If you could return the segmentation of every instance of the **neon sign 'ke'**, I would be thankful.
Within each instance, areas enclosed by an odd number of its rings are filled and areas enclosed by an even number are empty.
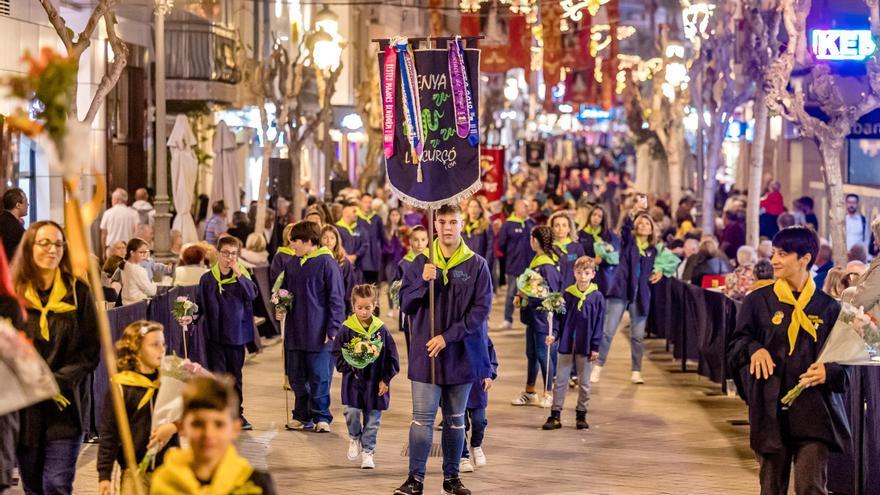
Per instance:
[[[877,47],[869,30],[823,30],[817,29],[811,31],[811,49],[816,58],[822,60],[854,60],[861,61],[873,54]]]

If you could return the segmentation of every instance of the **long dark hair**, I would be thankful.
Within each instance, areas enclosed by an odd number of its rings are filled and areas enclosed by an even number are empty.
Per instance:
[[[63,229],[56,223],[52,221],[40,221],[32,224],[23,235],[13,266],[13,285],[17,294],[23,295],[27,287],[34,281],[40,279],[40,268],[35,264],[33,255],[37,230],[49,226],[56,228],[62,235],[62,239],[66,242],[66,238]],[[72,268],[67,248],[65,246],[58,268],[65,279],[70,280],[75,278],[72,273]]]
[[[602,221],[600,227],[600,237],[607,242],[611,242],[611,235],[610,222],[608,213],[604,207],[600,205],[594,205],[589,211],[587,218],[587,226],[591,226],[591,218],[594,212],[598,210],[602,212]]]
[[[386,239],[390,241],[393,236],[399,232],[400,227],[405,225],[402,211],[398,208],[391,208],[388,213],[387,221],[386,221],[384,226]],[[396,211],[399,215],[400,219],[397,225],[392,225],[391,220],[391,214]]]
[[[132,253],[138,250],[143,246],[149,244],[144,240],[138,237],[134,237],[127,242],[126,249],[126,253],[124,259],[124,263],[119,266],[124,270],[125,266],[130,258]]]
[[[553,243],[553,235],[551,227],[544,225],[533,227],[531,234],[545,254],[552,256],[561,257],[565,254],[557,247]]]

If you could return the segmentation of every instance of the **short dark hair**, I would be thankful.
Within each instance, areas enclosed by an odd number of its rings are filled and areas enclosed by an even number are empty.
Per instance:
[[[222,412],[228,412],[233,419],[237,419],[239,415],[239,398],[234,387],[234,381],[230,375],[220,374],[215,373],[213,377],[199,376],[190,379],[185,386],[182,394],[183,404],[183,417],[195,410],[210,410]]]
[[[305,242],[309,242],[315,246],[321,246],[321,229],[317,223],[305,220],[295,223],[293,226],[290,233],[290,240],[292,241],[299,240]]]
[[[222,200],[217,200],[219,201],[215,201],[212,205],[212,212],[215,214],[222,214],[223,212],[226,208],[225,202]]]
[[[413,239],[414,235],[418,232],[424,232],[427,236],[427,231],[422,225],[418,225],[413,227],[410,231],[409,235],[409,239]]]
[[[756,280],[772,280],[774,277],[774,273],[772,263],[768,260],[759,260],[755,265],[753,269],[753,273]]]
[[[791,226],[780,230],[774,237],[772,243],[773,247],[777,248],[789,253],[796,253],[798,258],[801,258],[810,253],[811,258],[806,268],[810,269],[816,260],[819,248],[819,241],[815,232],[803,226]]]
[[[456,204],[445,204],[440,207],[437,211],[437,215],[462,214],[460,207]]]
[[[812,198],[808,196],[804,196],[796,200],[796,202],[811,209],[815,208],[814,207],[814,202]]]
[[[10,188],[4,192],[3,197],[3,208],[6,210],[10,210],[16,207],[17,204],[25,201],[26,197],[24,191],[19,188]]]
[[[204,261],[205,257],[205,250],[200,246],[196,245],[192,245],[183,250],[181,254],[182,265],[196,265],[200,264]]]
[[[856,194],[854,193],[850,193],[846,195],[846,199],[854,198],[856,201],[860,201],[860,197]]]
[[[218,238],[216,246],[219,252],[223,247],[228,246],[232,246],[239,250],[241,249],[241,241],[237,238],[231,235],[225,234]]]

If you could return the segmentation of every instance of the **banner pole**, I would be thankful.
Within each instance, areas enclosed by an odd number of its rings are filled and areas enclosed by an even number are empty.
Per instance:
[[[434,211],[432,207],[427,207],[428,217],[429,256],[430,262],[436,266],[435,261],[434,234]],[[435,336],[435,312],[434,281],[429,282],[429,309],[430,337],[432,340]],[[431,383],[436,384],[435,371],[435,358],[431,356]]]

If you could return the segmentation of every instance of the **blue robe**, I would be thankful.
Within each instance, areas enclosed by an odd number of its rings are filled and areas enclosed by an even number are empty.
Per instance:
[[[613,283],[616,265],[612,265],[603,259],[594,278],[594,283],[596,283],[601,293],[607,295],[610,288]],[[579,242],[583,248],[585,255],[594,258],[597,256],[594,248],[595,241],[592,235],[581,230],[579,234]],[[621,248],[621,242],[619,237],[613,233],[609,233],[607,242],[613,246],[615,250],[619,252]]]
[[[558,353],[563,354],[574,354],[586,356],[590,356],[591,352],[598,352],[603,334],[605,314],[605,300],[601,293],[597,290],[586,296],[579,311],[578,306],[579,299],[568,292],[564,292],[564,298],[566,310],[565,314],[555,316],[559,319],[560,324],[555,330],[556,338],[558,342]]]
[[[382,269],[382,258],[384,241],[384,228],[382,219],[377,213],[371,217],[369,222],[362,217],[358,217],[358,225],[360,229],[364,234],[364,243],[366,247],[362,262],[360,266],[363,271],[378,272]]]
[[[401,280],[400,296],[402,306],[402,297],[404,286],[406,283],[405,276],[406,272],[413,262],[404,258],[398,263],[392,283],[398,280]],[[399,330],[405,333],[409,331],[409,323],[410,317],[401,310],[399,313]],[[423,257],[420,253],[416,258]]]
[[[305,264],[301,264],[300,257],[293,257],[285,264],[283,288],[287,289],[292,296],[292,306],[285,321],[285,349],[312,352],[319,352],[329,348],[324,339],[335,337],[344,318],[344,289],[342,272],[334,257],[327,255],[321,255],[307,260]]]
[[[651,292],[650,278],[653,272],[654,262],[656,255],[656,248],[652,246],[646,248],[644,257],[640,254],[635,238],[632,232],[634,227],[633,219],[627,217],[621,229],[621,240],[620,263],[615,270],[612,284],[606,293],[606,297],[621,299],[627,303],[636,302],[639,315],[648,315],[650,310]]]
[[[343,287],[345,314],[352,314],[352,309],[351,299],[353,287],[362,282],[359,274],[350,261],[346,258],[340,268],[343,281]]]
[[[384,345],[376,361],[362,369],[355,369],[346,362],[342,355],[342,346],[353,338],[363,336],[342,325],[334,342],[332,353],[334,357],[336,368],[342,375],[341,395],[343,405],[368,411],[377,410],[387,410],[390,402],[390,391],[382,396],[378,395],[379,382],[383,381],[390,387],[391,379],[399,372],[400,368],[398,353],[395,343],[387,328],[384,324],[377,332]]]
[[[529,219],[522,224],[508,220],[503,224],[499,233],[499,248],[505,258],[505,271],[507,275],[518,276],[523,273],[528,266],[535,254],[530,245],[531,231],[535,224],[533,220]]]
[[[282,252],[278,252],[273,258],[269,268],[269,282],[273,287],[278,277],[283,273],[285,264],[294,256]]]
[[[491,224],[481,234],[474,230],[468,233],[466,228],[462,232],[462,238],[470,249],[475,253],[483,257],[486,260],[491,272],[495,257],[494,242],[495,237]]]
[[[520,315],[520,319],[523,324],[533,327],[538,334],[548,335],[550,331],[549,324],[546,312],[540,309],[542,303],[542,299],[532,298],[527,298],[527,302],[526,306],[521,308]],[[541,275],[547,283],[551,292],[560,292],[564,289],[562,285],[562,275],[557,265],[544,264],[532,269]],[[554,322],[554,328],[559,324]]]
[[[239,276],[235,283],[223,285],[223,294],[219,290],[219,285],[212,272],[208,271],[200,277],[197,295],[199,310],[203,328],[209,342],[225,345],[240,346],[254,341],[253,301],[258,295],[256,284],[243,275]]]
[[[563,255],[558,262],[562,276],[562,285],[563,289],[575,283],[574,268],[575,261],[580,257],[586,255],[583,246],[577,242],[572,242],[563,247]]]
[[[357,257],[354,264],[356,269],[360,271],[364,270],[365,259],[369,249],[368,240],[368,236],[363,224],[359,220],[355,222],[355,226],[352,230],[353,234],[346,228],[338,225],[334,225],[338,231],[342,241],[342,245],[345,250],[347,255],[354,255]]]
[[[428,283],[422,279],[423,268],[428,259],[424,256],[418,256],[406,271],[400,297],[402,311],[411,316],[411,342],[408,365],[408,377],[413,381],[443,385],[452,385],[468,383],[491,376],[488,352],[488,330],[487,325],[492,299],[491,275],[484,259],[478,255],[474,255],[469,259],[448,271],[449,282],[445,285],[440,269],[435,282],[435,335],[443,335],[447,345],[435,359],[435,380],[431,376],[431,360],[428,356],[426,344],[430,338]]]
[[[484,390],[483,379],[479,379],[474,382],[470,390],[467,405],[467,409],[485,409],[488,405],[488,391]],[[497,379],[498,360],[493,343],[489,337],[488,344],[488,348],[491,371],[491,375],[489,378],[493,380]]]

